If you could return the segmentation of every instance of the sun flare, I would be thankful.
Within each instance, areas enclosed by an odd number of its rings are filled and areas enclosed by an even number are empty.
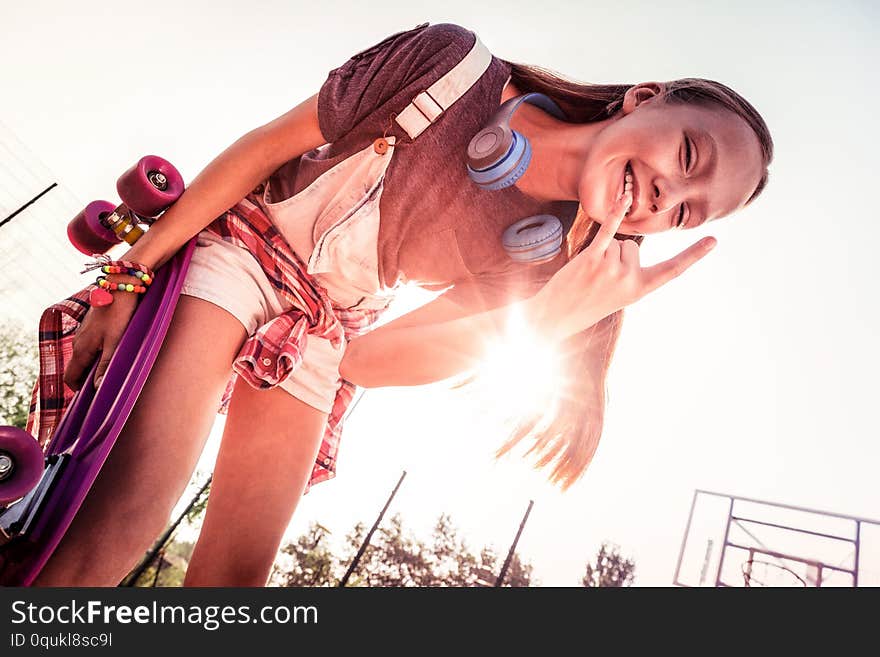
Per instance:
[[[511,313],[507,333],[488,347],[486,357],[477,372],[478,379],[485,385],[490,399],[494,400],[496,405],[530,414],[548,412],[554,405],[563,382],[560,354],[557,348],[529,329],[528,324],[517,310]]]

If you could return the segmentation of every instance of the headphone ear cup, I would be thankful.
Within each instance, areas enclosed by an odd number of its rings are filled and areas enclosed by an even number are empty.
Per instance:
[[[511,186],[523,175],[529,164],[532,156],[532,150],[529,141],[521,134],[515,131],[509,130],[509,141],[498,140],[484,158],[471,158],[471,152],[475,142],[479,143],[488,144],[500,126],[495,126],[483,130],[475,136],[468,148],[468,162],[467,169],[469,176],[479,187],[489,190],[498,190]],[[480,152],[474,149],[475,154]]]
[[[469,143],[467,150],[467,170],[470,178],[480,187],[491,182],[494,176],[493,168],[501,162],[509,152],[514,140],[514,136],[511,130],[503,125],[494,122],[478,132]]]
[[[555,258],[561,252],[564,233],[564,228],[562,223],[556,216],[544,214],[525,218],[518,221],[507,228],[502,237],[502,242],[505,250],[514,261],[535,264],[539,264]]]
[[[491,124],[482,129],[475,135],[469,143],[467,150],[467,160],[470,167],[477,171],[487,169],[495,165],[509,152],[513,139],[513,131],[500,124]]]

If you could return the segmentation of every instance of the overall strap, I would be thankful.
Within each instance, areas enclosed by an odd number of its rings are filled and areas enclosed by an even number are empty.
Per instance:
[[[476,36],[474,45],[467,55],[454,67],[425,91],[419,93],[395,119],[411,139],[415,139],[427,128],[436,121],[438,117],[475,84],[491,64],[492,55]]]

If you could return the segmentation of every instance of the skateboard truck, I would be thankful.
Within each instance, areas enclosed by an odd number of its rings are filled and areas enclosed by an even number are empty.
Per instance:
[[[155,221],[155,217],[150,217],[138,215],[123,202],[109,214],[101,216],[101,221],[121,239],[132,246],[145,232],[139,224],[151,225]],[[169,183],[168,178],[160,171],[150,171],[145,175],[155,189],[164,193],[168,189]]]
[[[0,508],[0,546],[5,545],[14,539],[27,533],[39,515],[40,510],[50,491],[64,469],[71,455],[64,453],[50,456],[46,460],[47,466],[38,484],[24,497],[18,501],[4,508]],[[0,456],[1,463],[4,456]],[[5,457],[11,464],[9,457]]]
[[[131,211],[125,204],[121,204],[110,213],[101,217],[101,221],[118,236],[121,240],[133,245],[145,232],[138,224],[140,218]]]

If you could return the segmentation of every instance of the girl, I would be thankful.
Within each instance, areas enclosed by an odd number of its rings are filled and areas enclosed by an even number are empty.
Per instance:
[[[199,457],[233,367],[237,374],[204,524],[187,573],[186,585],[265,585],[284,530],[305,488],[333,475],[341,418],[353,387],[420,385],[467,371],[480,361],[486,338],[502,330],[514,303],[535,333],[564,350],[568,372],[565,393],[549,427],[527,417],[500,451],[506,451],[527,436],[551,479],[567,487],[584,472],[596,448],[603,420],[605,377],[620,328],[621,309],[683,272],[712,249],[714,238],[704,238],[664,264],[641,268],[638,247],[643,235],[676,228],[692,228],[734,212],[755,198],[765,185],[773,146],[766,125],[751,105],[723,84],[697,79],[624,85],[582,85],[538,68],[510,63],[483,53],[473,32],[445,23],[401,32],[358,54],[330,74],[319,93],[277,119],[243,136],[206,167],[167,214],[124,257],[155,269],[196,233],[200,237],[182,296],[161,353],[123,433],[67,535],[39,577],[40,585],[116,585],[164,526]],[[514,185],[486,190],[471,180],[466,166],[473,136],[496,121],[499,104],[531,92],[545,93],[559,108],[520,104],[508,122],[531,146],[531,161]],[[135,307],[136,295],[118,292],[110,305],[90,310],[78,332],[65,381],[77,388],[89,364],[98,356],[97,385]],[[557,217],[564,246],[536,263],[522,262],[501,241],[511,223],[537,215]],[[432,302],[370,332],[370,325],[404,282],[444,292]]]

